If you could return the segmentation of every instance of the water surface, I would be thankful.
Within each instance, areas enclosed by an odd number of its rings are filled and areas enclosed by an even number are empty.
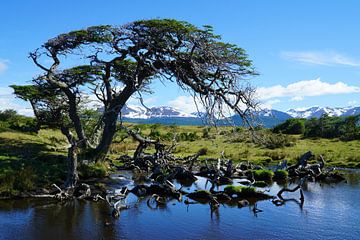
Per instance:
[[[302,208],[296,201],[291,201],[282,206],[276,208],[270,200],[258,202],[257,207],[264,211],[254,215],[251,207],[241,208],[225,205],[211,215],[209,205],[205,204],[186,205],[176,200],[169,202],[166,207],[153,209],[149,208],[146,203],[146,199],[137,199],[134,195],[130,195],[127,201],[131,208],[121,212],[120,219],[114,219],[110,216],[111,211],[105,203],[101,202],[75,201],[64,203],[46,200],[22,200],[0,201],[0,239],[109,239],[359,239],[360,233],[359,217],[360,213],[360,172],[352,171],[347,177],[347,183],[329,184],[307,183],[304,189],[305,201]],[[122,173],[125,178],[121,177],[108,186],[114,189],[124,185],[132,185],[133,181],[126,178],[132,177],[127,173]],[[198,182],[188,189],[205,188],[205,180],[201,178]],[[281,187],[274,183],[269,192],[274,196]],[[286,194],[286,197],[299,198],[299,192]]]

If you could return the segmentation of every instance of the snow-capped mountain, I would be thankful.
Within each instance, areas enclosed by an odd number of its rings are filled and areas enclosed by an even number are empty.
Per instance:
[[[196,118],[197,116],[190,114],[185,113],[178,110],[174,108],[168,106],[164,106],[156,107],[146,108],[142,106],[130,105],[128,105],[123,108],[121,113],[123,118],[138,119],[159,118],[183,117],[191,117]]]
[[[360,107],[350,108],[352,107],[337,108],[325,107],[321,107],[315,106],[317,107],[303,108],[291,109],[285,112],[290,115],[294,118],[314,118],[312,117],[318,118],[322,116],[323,114],[327,114],[330,116],[344,116],[355,115],[356,113],[360,113]]]
[[[203,125],[205,116],[204,113],[193,113],[189,114],[168,106],[146,108],[142,106],[128,105],[122,109],[122,117],[124,121],[140,123],[155,123],[185,125]],[[346,107],[342,108],[320,107],[311,107],[309,108],[303,108],[291,109],[285,112],[272,109],[263,109],[255,114],[255,121],[266,127],[272,127],[285,121],[290,118],[311,118],[313,117],[318,118],[327,113],[330,116],[347,116],[360,114],[360,107]],[[241,125],[243,121],[238,115],[231,116],[230,120],[237,125]],[[225,125],[229,124],[229,119],[218,119],[218,125]]]
[[[360,107],[353,107],[355,108],[351,108],[347,110],[343,115],[342,113],[342,116],[346,116],[359,115],[360,113]]]

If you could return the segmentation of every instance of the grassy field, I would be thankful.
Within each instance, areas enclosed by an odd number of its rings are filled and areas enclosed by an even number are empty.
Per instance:
[[[166,144],[171,145],[175,133],[178,139],[177,144],[173,154],[180,157],[192,155],[202,148],[207,148],[207,155],[201,156],[200,161],[210,158],[217,159],[224,153],[225,157],[237,162],[248,161],[258,164],[269,165],[277,164],[281,160],[286,159],[290,162],[295,162],[300,155],[310,150],[318,157],[321,153],[324,156],[327,166],[332,166],[356,168],[360,168],[360,141],[350,141],[346,142],[335,139],[302,139],[299,135],[286,136],[285,146],[275,147],[269,147],[265,144],[257,144],[251,141],[249,133],[240,129],[235,130],[229,127],[215,128],[210,128],[199,126],[180,126],[144,125],[126,124],[132,128],[139,128],[143,135],[162,139]],[[37,134],[32,134],[13,131],[0,131],[0,193],[5,192],[19,191],[33,188],[37,186],[45,186],[51,183],[61,183],[66,175],[66,154],[67,142],[59,131],[49,130],[42,130]],[[123,139],[124,133],[119,132],[116,137],[111,147],[109,157],[115,164],[118,157],[125,154],[132,155],[138,143],[129,138]],[[95,166],[95,171],[102,171],[101,166]],[[154,151],[150,147],[149,152]]]
[[[298,135],[293,135],[288,137],[290,142],[289,146],[286,146],[273,149],[268,148],[262,144],[256,144],[251,141],[247,132],[233,132],[234,129],[229,127],[213,128],[207,131],[208,128],[200,126],[170,126],[148,125],[132,125],[133,129],[137,127],[141,129],[142,134],[148,135],[152,132],[159,132],[160,137],[173,132],[180,136],[182,133],[189,134],[196,134],[197,138],[186,141],[182,140],[178,141],[174,154],[178,156],[187,156],[195,153],[202,148],[207,148],[207,154],[199,159],[202,160],[209,158],[219,158],[223,151],[226,157],[235,161],[235,162],[248,161],[258,164],[267,165],[276,164],[281,160],[286,159],[291,162],[295,162],[300,155],[308,151],[312,151],[316,156],[323,155],[328,166],[360,168],[360,141],[349,141],[345,142],[337,139],[303,139]],[[111,155],[126,154],[132,154],[138,144],[131,139],[127,139],[123,142],[119,142],[117,136],[111,149]],[[171,145],[171,141],[164,141],[168,144]]]

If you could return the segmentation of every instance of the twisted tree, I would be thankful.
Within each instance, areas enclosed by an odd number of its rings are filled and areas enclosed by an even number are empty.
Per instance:
[[[21,91],[16,91],[17,95],[31,102],[34,109],[35,116],[39,118],[38,109],[42,102],[47,99],[48,95],[44,96],[44,89],[51,89],[60,101],[50,101],[60,109],[58,120],[64,119],[70,134],[74,130],[73,141],[82,151],[91,152],[91,158],[97,161],[104,159],[114,136],[122,108],[132,95],[150,90],[149,84],[154,81],[169,81],[176,82],[182,89],[191,93],[204,107],[208,117],[213,118],[227,107],[239,115],[247,122],[250,109],[255,108],[254,91],[248,83],[249,78],[256,74],[249,59],[244,50],[232,44],[222,42],[220,36],[213,33],[212,27],[206,26],[199,28],[186,22],[169,19],[158,19],[137,21],[121,26],[95,26],[85,29],[62,34],[45,42],[41,47],[30,53],[30,57],[36,65],[41,69],[42,73],[33,80],[33,87],[41,91],[33,92],[30,98]],[[80,108],[88,98],[97,100],[103,110],[91,132],[85,131]]]

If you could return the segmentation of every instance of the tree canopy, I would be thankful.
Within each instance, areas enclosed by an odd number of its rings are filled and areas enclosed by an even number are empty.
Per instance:
[[[30,53],[30,57],[36,65],[42,70],[41,74],[33,79],[31,86],[13,86],[17,95],[22,98],[31,102],[36,117],[43,122],[51,123],[75,131],[77,145],[83,149],[94,149],[93,158],[97,160],[105,157],[114,136],[121,110],[132,95],[151,91],[150,83],[154,81],[167,81],[176,82],[183,90],[188,91],[204,106],[208,117],[214,117],[217,113],[221,113],[226,106],[246,120],[250,110],[256,106],[253,89],[248,82],[251,76],[256,75],[252,64],[244,50],[233,44],[223,42],[220,36],[215,34],[211,26],[204,26],[200,28],[186,22],[170,19],[138,20],[121,26],[112,26],[108,25],[96,26],[59,35],[45,42],[41,47]],[[88,99],[96,99],[103,110],[91,135],[85,132],[82,119],[82,108]]]

